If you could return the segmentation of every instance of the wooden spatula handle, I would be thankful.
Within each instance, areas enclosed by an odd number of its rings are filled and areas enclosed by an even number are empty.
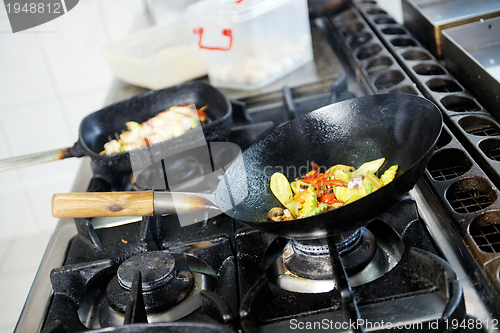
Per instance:
[[[104,193],[94,192],[72,193],[64,193],[54,194],[52,198],[52,215],[57,218],[78,218],[101,217],[132,216],[150,216],[154,215],[153,191],[141,191],[139,192],[108,192]]]

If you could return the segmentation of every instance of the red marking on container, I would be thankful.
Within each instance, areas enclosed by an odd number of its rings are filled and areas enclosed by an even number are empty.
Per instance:
[[[219,50],[224,51],[229,50],[232,46],[233,38],[231,29],[224,29],[222,32],[223,35],[229,37],[229,41],[228,46],[223,47],[217,46],[210,46],[202,45],[202,36],[204,31],[203,28],[199,27],[200,28],[194,28],[193,31],[195,34],[199,34],[199,37],[198,46],[203,49],[215,50]]]

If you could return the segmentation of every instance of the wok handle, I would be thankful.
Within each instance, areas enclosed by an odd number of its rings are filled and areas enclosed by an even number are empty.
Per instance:
[[[149,216],[153,215],[153,191],[145,192],[100,192],[62,193],[54,194],[52,198],[52,215],[57,218],[79,218],[102,217],[131,216]]]
[[[215,195],[211,194],[163,192],[144,191],[142,192],[94,192],[72,193],[64,193],[54,194],[52,200],[52,215],[57,218],[80,218],[103,217],[132,216],[146,216],[170,214],[180,214],[193,212],[197,212],[201,210],[218,210],[215,200]]]
[[[73,147],[68,147],[70,148],[59,149],[19,156],[14,157],[0,160],[0,171],[5,171],[17,168],[20,168],[39,164],[41,163],[55,161],[74,156],[71,151],[72,151]]]

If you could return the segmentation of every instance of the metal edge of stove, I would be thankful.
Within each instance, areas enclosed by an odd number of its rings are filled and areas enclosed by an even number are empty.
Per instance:
[[[444,212],[422,177],[410,192],[410,195],[416,200],[419,213],[440,250],[454,269],[463,286],[464,295],[466,303],[467,313],[477,318],[483,323],[492,323],[494,319],[499,320],[492,316],[492,312],[482,298],[481,294],[495,293],[487,287],[489,285],[486,280],[478,282],[479,279],[485,279],[484,275],[475,273],[481,269],[474,260],[473,261],[467,249],[457,233],[453,228],[451,218]],[[495,330],[491,327],[487,331],[492,332]],[[467,272],[465,268],[472,269]],[[472,275],[476,281],[471,280]]]
[[[77,233],[75,225],[72,219],[59,219],[47,246],[40,265],[35,277],[13,333],[22,332],[39,332],[43,326],[47,312],[51,302],[52,294],[52,288],[50,278],[50,273],[53,269],[62,265],[65,259],[68,243]],[[78,171],[78,175],[71,189],[72,192],[80,192],[85,191],[91,178],[90,158],[84,157]],[[36,290],[36,293],[32,292]]]

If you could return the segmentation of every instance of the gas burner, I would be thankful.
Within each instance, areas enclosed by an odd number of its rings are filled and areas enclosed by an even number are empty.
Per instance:
[[[201,307],[203,302],[202,291],[209,291],[214,290],[217,278],[212,269],[200,260],[192,256],[160,251],[150,251],[133,256],[123,262],[109,282],[106,287],[92,286],[85,295],[78,313],[81,322],[88,328],[93,329],[119,326],[123,325],[128,301],[138,272],[140,271],[142,295],[148,323],[159,323],[176,321],[190,314]]]
[[[326,239],[303,241],[292,240],[285,248],[283,252],[283,262],[287,270],[296,275],[303,278],[316,279],[333,279],[333,273],[330,261],[330,254]],[[372,260],[375,255],[377,247],[375,238],[371,232],[365,228],[361,228],[354,231],[342,234],[337,236],[337,248],[343,260],[344,266],[347,273],[355,273],[361,270]]]
[[[113,277],[108,285],[106,293],[110,306],[118,312],[125,313],[127,306],[127,302],[138,270],[141,274],[141,282],[142,292],[146,313],[151,314],[166,309],[170,308],[183,300],[192,289],[194,281],[193,275],[187,266],[177,262],[171,254],[164,252],[152,251],[133,256],[122,263],[119,267],[116,276]]]
[[[375,223],[376,228],[368,229],[364,227],[351,232],[338,235],[336,244],[351,285],[357,286],[374,280],[391,270],[397,263],[401,257],[404,247],[403,243],[394,230],[383,223]],[[336,287],[328,246],[325,240],[301,241],[291,240],[284,248],[283,253],[268,270],[270,280],[282,289],[304,293],[324,293],[332,290]]]

